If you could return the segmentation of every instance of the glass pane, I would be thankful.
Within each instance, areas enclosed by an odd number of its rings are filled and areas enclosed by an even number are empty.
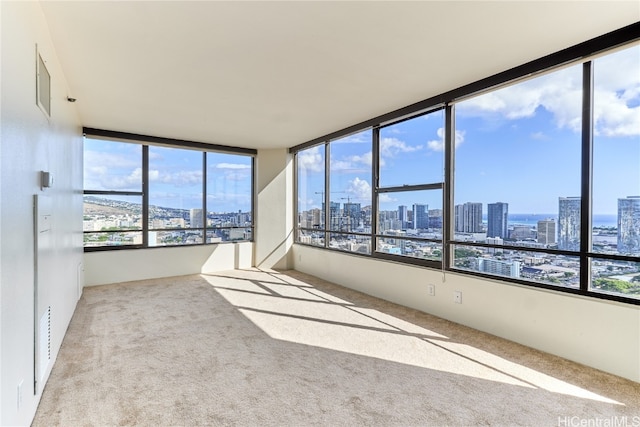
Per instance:
[[[83,209],[84,213],[83,220],[83,231],[90,231],[142,230],[142,196],[112,196],[102,195],[98,196],[88,195],[83,196]]]
[[[442,190],[428,190],[382,193],[378,197],[379,205],[378,234],[392,234],[427,238],[442,239],[442,208]]]
[[[88,233],[84,233],[84,247],[96,247],[113,246],[136,245],[142,245],[142,231],[137,232],[110,232]]]
[[[297,162],[297,199],[298,227],[311,228],[324,229],[324,203],[325,181],[325,145],[320,145],[298,152],[296,156]]]
[[[444,109],[435,112],[382,128],[380,132],[380,186],[385,187],[444,182]]]
[[[298,230],[298,237],[297,241],[300,243],[305,244],[316,246],[324,247],[325,233],[322,231]]]
[[[396,237],[379,237],[377,241],[377,252],[406,256],[422,259],[441,261],[442,257],[442,243],[436,242],[428,242],[417,240],[407,239],[403,239]]]
[[[371,238],[367,236],[336,233],[331,233],[329,244],[329,248],[352,252],[366,254],[371,254]]]
[[[453,265],[457,268],[489,274],[503,277],[507,277],[578,289],[580,273],[579,268],[579,257],[574,257],[533,252],[507,250],[499,248],[489,248],[455,245]]]
[[[231,228],[211,230],[207,230],[207,243],[215,243],[231,241],[247,241],[252,239],[252,228],[246,227],[248,228]]]
[[[101,140],[97,139],[85,138],[84,143],[84,190],[127,191],[142,191],[142,145],[136,144]]]
[[[582,66],[578,65],[487,93],[456,104],[455,111],[455,178],[454,199],[456,207],[455,232],[470,234],[486,233],[487,238],[517,241],[537,239],[537,230],[540,221],[555,221],[555,232],[549,222],[544,223],[545,231],[538,243],[566,250],[579,250],[579,198],[581,186],[581,126]],[[482,224],[478,224],[478,211],[482,212]]]
[[[206,218],[208,227],[233,226],[250,227],[252,223],[252,156],[216,153],[208,152],[207,157],[207,213]]]
[[[371,163],[372,131],[364,131],[338,140],[332,141],[330,147],[330,230],[341,231],[370,232],[371,228]]]
[[[640,262],[631,262],[597,259],[591,259],[591,272],[592,280],[590,286],[590,290],[603,293],[633,298],[640,299]]]
[[[203,177],[203,153],[199,151],[151,146],[149,150],[149,225],[150,229],[159,228],[199,228],[203,227],[204,216],[202,203]],[[164,242],[162,238],[157,242]]]
[[[634,46],[594,60],[594,122],[592,248],[593,252],[640,256],[640,46]]]
[[[149,231],[148,235],[150,247],[155,246],[168,246],[177,245],[200,244],[202,243],[202,230],[175,230],[171,231]]]

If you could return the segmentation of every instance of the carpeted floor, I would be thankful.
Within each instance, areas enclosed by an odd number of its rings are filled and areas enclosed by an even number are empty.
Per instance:
[[[328,426],[523,425],[533,426],[640,425],[640,384],[626,380],[503,340],[417,311],[379,300],[294,271],[239,270],[207,275],[196,275],[85,288],[32,424],[36,426],[191,425],[284,426],[324,425]]]

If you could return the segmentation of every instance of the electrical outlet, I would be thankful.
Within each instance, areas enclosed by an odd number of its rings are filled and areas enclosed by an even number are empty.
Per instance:
[[[435,296],[435,285],[433,284],[428,284],[428,295],[431,296]]]
[[[462,295],[461,291],[454,291],[454,302],[460,304],[462,303]]]

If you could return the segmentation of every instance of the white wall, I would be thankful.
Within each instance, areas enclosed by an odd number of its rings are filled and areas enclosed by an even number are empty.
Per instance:
[[[30,425],[41,395],[33,395],[34,331],[34,264],[33,199],[35,194],[46,194],[52,198],[52,274],[39,284],[46,288],[44,305],[51,305],[51,346],[53,362],[56,356],[79,296],[79,282],[82,259],[82,150],[81,125],[73,104],[67,102],[67,84],[48,33],[48,29],[38,2],[0,2],[1,26],[1,78],[0,233],[0,302],[1,306],[0,339],[0,425]],[[36,43],[51,75],[52,116],[49,121],[36,105],[35,77]],[[40,170],[50,171],[54,177],[54,187],[43,192],[38,184]],[[21,405],[18,410],[18,384],[22,381]],[[53,364],[49,363],[47,378]]]
[[[617,375],[640,382],[640,307],[527,287],[494,280],[486,280],[448,272],[443,276],[442,271],[371,259],[295,244],[292,250],[293,268],[298,270],[371,295],[425,312]],[[453,290],[462,291],[462,304],[454,304]],[[436,296],[428,296],[427,284],[435,284]]]
[[[257,158],[256,183],[257,200],[256,219],[256,240],[255,265],[262,268],[288,268],[290,263],[289,254],[293,241],[293,158],[287,149],[275,149],[271,150],[259,150]]]
[[[250,268],[253,264],[253,242],[241,242],[239,243],[226,243],[214,245],[203,245],[176,247],[105,251],[85,253],[85,284],[89,286],[146,279],[229,270],[240,268]]]

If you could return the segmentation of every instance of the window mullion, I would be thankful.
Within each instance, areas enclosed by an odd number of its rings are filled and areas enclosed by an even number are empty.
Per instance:
[[[371,254],[375,254],[377,250],[377,237],[378,231],[377,227],[378,221],[378,210],[379,202],[378,204],[379,177],[380,167],[379,163],[380,155],[379,151],[380,145],[380,129],[376,127],[373,129],[372,136],[372,182],[371,217]]]
[[[580,255],[580,289],[585,292],[588,291],[591,278],[590,265],[590,260],[587,255],[591,250],[592,231],[591,216],[592,205],[591,201],[592,187],[593,157],[593,61],[583,63],[582,74],[583,83],[582,88],[582,110],[581,185],[581,202]]]
[[[324,208],[325,222],[324,220],[325,236],[324,243],[325,249],[329,247],[331,223],[330,212],[331,212],[330,207],[330,145],[328,141],[325,145],[325,177],[324,200]]]
[[[144,248],[148,247],[149,219],[149,145],[142,145],[142,195],[142,239]]]
[[[454,222],[453,217],[454,212],[453,203],[454,157],[455,115],[454,117],[455,110],[453,104],[448,104],[445,109],[445,124],[444,147],[444,178],[443,201],[443,225],[442,223],[443,241],[442,266],[443,270],[450,268],[452,258],[452,245],[450,245],[453,235],[452,231]]]
[[[202,244],[206,244],[207,240],[207,212],[208,214],[207,205],[207,151],[202,151],[203,161],[202,168],[203,172],[202,193],[202,202],[203,216],[202,233],[203,233]]]

